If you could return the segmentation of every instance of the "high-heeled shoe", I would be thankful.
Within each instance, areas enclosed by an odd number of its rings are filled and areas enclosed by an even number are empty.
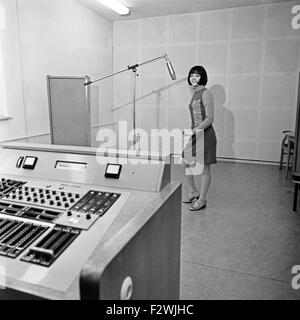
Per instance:
[[[207,203],[206,199],[205,201],[201,200],[197,200],[193,205],[193,206],[188,209],[191,211],[196,211],[206,208]]]
[[[189,198],[187,199],[185,199],[181,202],[186,203],[190,203],[194,202],[194,201],[199,199],[200,195],[200,194],[195,195],[191,196],[189,193]]]

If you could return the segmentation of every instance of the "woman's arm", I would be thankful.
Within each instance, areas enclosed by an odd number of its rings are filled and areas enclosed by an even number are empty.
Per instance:
[[[212,93],[208,90],[206,90],[203,94],[202,99],[205,109],[206,116],[203,122],[198,126],[194,129],[201,129],[205,130],[206,129],[212,125],[214,121],[214,99]]]

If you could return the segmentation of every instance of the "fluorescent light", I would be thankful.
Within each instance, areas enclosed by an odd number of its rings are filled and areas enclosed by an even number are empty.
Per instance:
[[[117,0],[97,0],[101,3],[107,7],[111,9],[117,13],[121,15],[128,15],[130,11],[127,7]]]

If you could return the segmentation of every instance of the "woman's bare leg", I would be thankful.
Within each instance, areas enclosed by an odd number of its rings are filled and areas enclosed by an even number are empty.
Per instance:
[[[205,165],[204,168],[203,172],[201,176],[201,190],[200,197],[199,201],[203,201],[205,202],[207,198],[207,194],[210,186],[211,184],[211,166],[209,165]]]

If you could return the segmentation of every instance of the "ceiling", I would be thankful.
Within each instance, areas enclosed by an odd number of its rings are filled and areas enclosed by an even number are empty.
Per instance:
[[[127,6],[131,11],[130,15],[125,17],[116,14],[101,4],[96,0],[75,0],[78,2],[94,11],[98,14],[107,19],[113,21],[118,21],[132,19],[138,19],[148,17],[178,14],[221,9],[256,5],[291,1],[289,0],[121,0],[121,2]]]

